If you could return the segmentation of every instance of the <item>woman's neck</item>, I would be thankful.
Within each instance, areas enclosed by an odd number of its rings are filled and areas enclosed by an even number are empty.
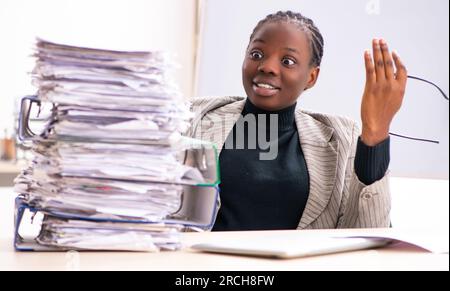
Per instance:
[[[292,129],[295,125],[295,115],[296,103],[288,107],[279,110],[271,111],[262,109],[258,107],[251,102],[249,98],[247,98],[242,113],[243,117],[248,114],[253,114],[258,116],[262,115],[266,115],[266,120],[270,120],[270,115],[274,114],[278,116],[278,130],[285,130]]]

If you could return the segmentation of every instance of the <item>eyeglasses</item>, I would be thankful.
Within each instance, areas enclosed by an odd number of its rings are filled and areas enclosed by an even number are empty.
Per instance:
[[[389,134],[393,136],[418,141],[433,143],[437,144],[441,143],[439,141],[426,139],[421,138],[411,137],[394,133],[390,132]],[[448,97],[442,89],[438,86],[432,82],[429,81],[418,77],[407,75],[408,78],[420,81],[427,83],[437,88],[444,98],[448,101],[449,99]]]

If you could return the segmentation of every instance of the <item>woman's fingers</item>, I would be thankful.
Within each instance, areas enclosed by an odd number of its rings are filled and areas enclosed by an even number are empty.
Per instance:
[[[394,66],[392,58],[386,41],[382,39],[381,39],[379,44],[380,44],[381,49],[384,62],[384,66],[386,79],[390,80],[394,80],[395,77],[394,72]]]
[[[383,56],[382,53],[379,40],[374,38],[373,43],[373,51],[374,61],[376,76],[376,82],[381,81],[386,79],[385,69]]]
[[[407,79],[407,72],[406,68],[400,58],[397,52],[393,51],[393,57],[397,71],[396,72],[396,80],[400,82],[400,83],[403,87],[406,85]]]
[[[364,54],[365,63],[366,71],[366,82],[370,84],[372,84],[376,82],[375,70],[374,65],[372,61],[372,57],[370,51],[371,50],[366,50]]]

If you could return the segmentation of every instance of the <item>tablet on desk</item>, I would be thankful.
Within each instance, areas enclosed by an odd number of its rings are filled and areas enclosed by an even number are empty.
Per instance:
[[[295,258],[322,255],[343,252],[382,247],[390,243],[392,240],[379,238],[328,238],[313,239],[309,238],[297,239],[293,241],[288,241],[280,239],[275,239],[271,238],[267,240],[260,240],[256,241],[252,240],[232,241],[224,242],[197,244],[191,246],[192,249],[205,252],[227,254],[254,256],[278,258],[283,259]]]

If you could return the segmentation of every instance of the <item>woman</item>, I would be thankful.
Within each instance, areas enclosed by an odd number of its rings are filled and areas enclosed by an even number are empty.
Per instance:
[[[365,51],[366,82],[361,108],[362,132],[354,121],[341,117],[309,112],[296,108],[297,100],[304,91],[313,88],[319,75],[324,42],[320,32],[311,20],[300,14],[287,11],[269,15],[258,24],[251,35],[242,71],[243,83],[248,98],[237,97],[201,98],[194,100],[193,109],[197,114],[192,130],[192,136],[217,143],[219,148],[221,177],[219,210],[212,230],[251,230],[372,227],[388,227],[390,223],[390,209],[391,205],[387,173],[389,162],[389,126],[403,99],[407,77],[406,69],[396,53],[391,54],[384,40],[373,39],[373,58],[369,51]]]

